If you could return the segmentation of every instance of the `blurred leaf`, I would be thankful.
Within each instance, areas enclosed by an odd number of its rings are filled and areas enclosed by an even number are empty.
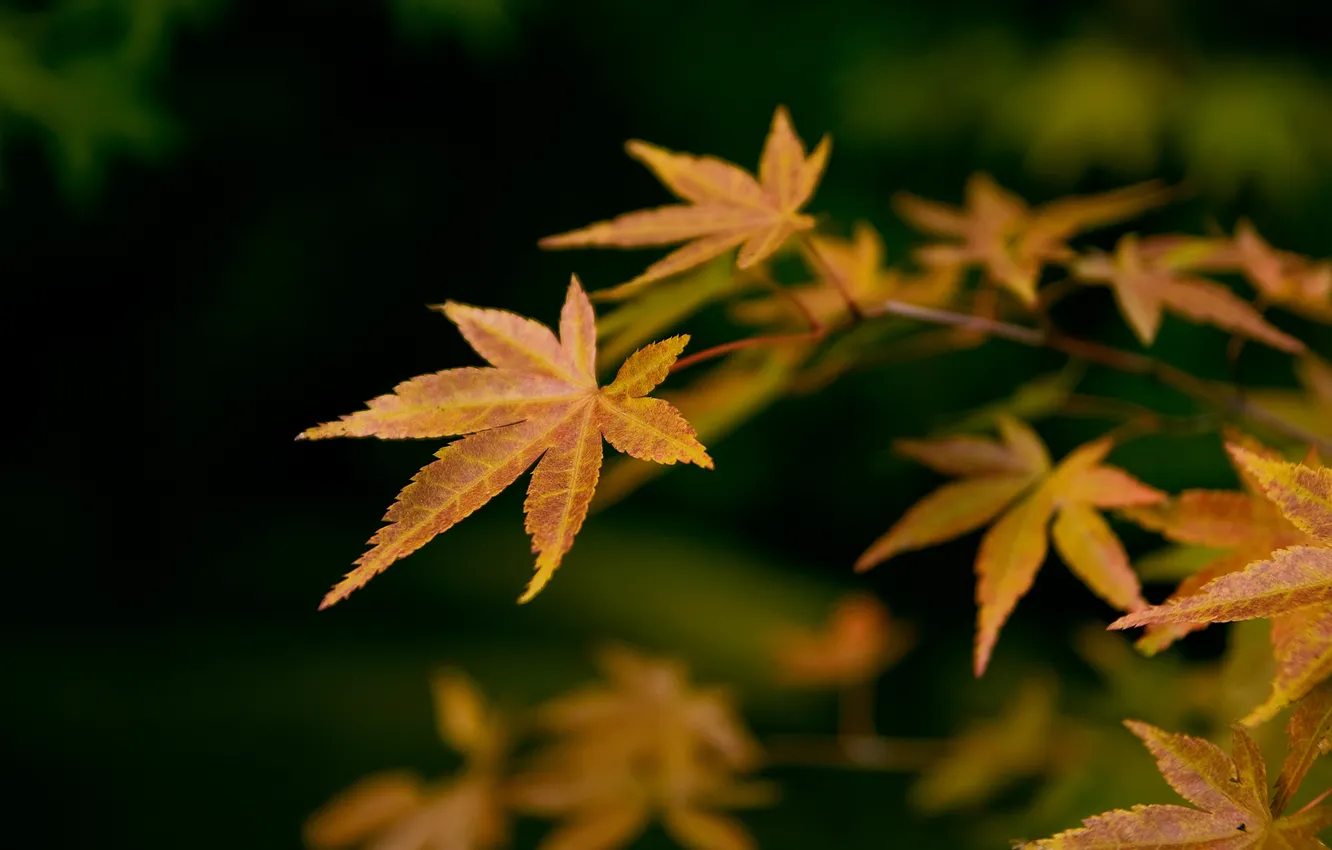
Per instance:
[[[1059,412],[1068,401],[1086,369],[1079,360],[1070,360],[1069,364],[1059,371],[1036,378],[1020,385],[1011,396],[960,415],[939,430],[944,433],[988,431],[993,429],[999,419],[1005,416],[1027,421],[1036,421]]]
[[[598,370],[606,368],[611,364],[618,364],[645,342],[662,337],[666,331],[674,329],[682,321],[714,301],[740,290],[744,285],[733,270],[731,257],[721,257],[674,279],[664,281],[611,311],[598,317]]]
[[[170,150],[177,138],[176,128],[150,92],[179,25],[203,20],[220,6],[220,0],[119,0],[96,5],[64,0],[37,12],[0,16],[0,127],[9,138],[13,129],[42,131],[63,187],[69,196],[84,199],[98,192],[110,163],[120,154],[152,159]]]
[[[514,0],[391,0],[396,28],[403,39],[425,45],[443,36],[452,36],[473,52],[482,55],[493,52],[507,45],[515,35],[515,18],[519,3]]]
[[[1304,192],[1332,160],[1332,147],[1325,140],[1332,136],[1332,94],[1325,83],[1299,71],[1251,63],[1229,65],[1203,77],[1181,106],[1177,133],[1193,179],[1209,193],[1231,198],[1248,183],[1268,194],[1281,197]]]
[[[817,631],[787,627],[775,635],[775,656],[778,678],[784,684],[798,687],[837,688],[861,684],[873,680],[898,661],[914,644],[914,633],[910,627],[891,619],[886,608],[875,598],[866,594],[851,594],[838,601],[825,625]]]
[[[1200,546],[1173,545],[1164,547],[1138,559],[1133,564],[1143,582],[1158,582],[1177,583],[1196,573],[1205,566],[1224,554],[1226,550]]]
[[[1019,685],[1014,699],[999,718],[974,722],[949,744],[949,753],[924,771],[909,791],[912,805],[922,811],[931,814],[979,806],[1013,783],[1054,770],[1061,761],[1076,763],[1079,759],[1076,731],[1059,717],[1055,682],[1047,678],[1031,678]]]
[[[1025,60],[1014,37],[999,30],[981,30],[963,34],[934,46],[929,51],[913,55],[900,51],[878,51],[851,66],[840,80],[840,100],[847,137],[863,141],[884,140],[904,146],[914,146],[921,137],[951,139],[973,128],[980,117],[1016,83]]]
[[[1158,160],[1165,117],[1176,83],[1163,67],[1139,50],[1130,50],[1105,41],[1075,40],[1062,44],[1021,82],[993,104],[988,138],[1010,150],[1025,151],[1024,165],[1029,172],[1069,185],[1092,167],[1106,166],[1127,175],[1150,173]]]
[[[562,820],[542,846],[576,848],[593,846],[610,850],[634,840],[652,814],[660,817],[668,831],[690,847],[748,847],[753,843],[740,823],[704,812],[747,796],[744,775],[757,766],[761,750],[744,725],[728,693],[716,687],[699,688],[690,683],[686,666],[674,659],[654,658],[621,646],[608,646],[598,654],[606,682],[575,689],[548,702],[537,710],[538,723],[553,739],[533,757],[532,767],[511,781],[510,798],[519,809]],[[719,832],[733,840],[701,845],[697,838]],[[605,831],[590,825],[607,824]],[[603,835],[595,844],[591,835]]]

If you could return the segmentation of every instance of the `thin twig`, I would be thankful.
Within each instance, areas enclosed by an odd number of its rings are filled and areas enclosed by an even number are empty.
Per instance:
[[[1012,324],[984,317],[921,306],[888,299],[870,307],[855,307],[856,321],[887,315],[900,316],[931,324],[951,326],[984,333],[1031,347],[1050,349],[1121,372],[1149,377],[1184,394],[1235,416],[1241,417],[1294,441],[1314,447],[1323,453],[1332,455],[1332,441],[1307,430],[1254,402],[1236,387],[1207,381],[1152,357],[1069,336],[1052,328],[1044,330]],[[677,371],[699,362],[733,351],[761,345],[814,341],[824,336],[827,332],[806,332],[749,338],[708,349],[676,362],[670,371]],[[855,304],[848,298],[848,307]]]
[[[917,772],[935,762],[947,752],[948,742],[940,740],[880,737],[872,735],[831,737],[818,736],[782,735],[765,740],[766,761],[772,765],[844,768],[898,772]]]
[[[1043,347],[1046,335],[1036,329],[1014,325],[985,317],[931,308],[894,300],[881,302],[866,310],[866,316],[895,315],[937,325],[947,325],[985,333],[1034,347]]]
[[[925,322],[977,329],[1027,346],[1051,349],[1125,373],[1143,375],[1226,412],[1249,420],[1295,441],[1318,447],[1321,452],[1332,452],[1332,441],[1306,430],[1248,399],[1243,392],[1231,386],[1212,383],[1151,357],[1068,336],[1056,331],[1044,331],[964,314],[892,301],[878,304],[870,315],[890,314],[912,318]]]
[[[719,345],[700,351],[678,360],[668,370],[673,373],[705,361],[739,350],[755,347],[793,342],[817,341],[826,336],[828,329],[804,303],[786,288],[765,273],[757,270],[751,270],[747,273],[751,279],[774,291],[782,300],[790,304],[803,318],[808,328],[802,333],[762,335]]]

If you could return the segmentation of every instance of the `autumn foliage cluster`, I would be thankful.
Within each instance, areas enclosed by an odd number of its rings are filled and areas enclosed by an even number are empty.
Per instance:
[[[1193,400],[1202,412],[1187,421],[1119,400],[1077,396],[1065,374],[970,430],[900,440],[894,449],[948,479],[870,540],[853,568],[866,571],[899,555],[976,532],[974,674],[984,675],[1006,623],[1053,554],[1095,595],[1123,614],[1108,629],[1138,629],[1136,647],[1146,657],[1213,623],[1269,620],[1274,675],[1265,698],[1220,721],[1234,730],[1230,754],[1208,740],[1125,718],[1168,782],[1188,803],[1109,811],[1033,846],[1049,848],[1315,848],[1332,814],[1321,793],[1297,809],[1290,806],[1314,760],[1332,748],[1332,474],[1323,461],[1332,445],[1332,367],[1283,326],[1282,312],[1307,322],[1332,323],[1332,265],[1276,249],[1243,220],[1229,234],[1125,234],[1109,252],[1075,247],[1073,238],[1173,201],[1176,193],[1156,182],[1032,206],[981,173],[968,179],[961,207],[901,194],[894,201],[900,217],[927,237],[906,262],[888,266],[879,232],[862,222],[846,238],[806,209],[830,160],[829,138],[809,151],[779,107],[754,174],[723,160],[632,141],[626,147],[678,200],[540,240],[546,249],[676,247],[629,281],[588,293],[576,276],[568,286],[556,329],[512,313],[449,302],[438,307],[488,365],[448,369],[406,381],[357,412],[307,430],[300,437],[452,438],[399,495],[364,555],[323,600],[329,607],[472,513],[532,468],[524,509],[536,570],[520,602],[536,598],[561,566],[591,510],[628,494],[663,466],[682,462],[722,476],[705,449],[784,392],[809,392],[875,359],[1008,343],[1063,352],[1072,363],[1150,378]],[[745,826],[727,810],[772,803],[777,789],[751,775],[772,759],[823,758],[799,740],[759,744],[747,731],[728,692],[692,685],[682,664],[613,646],[599,657],[605,679],[514,717],[490,708],[467,677],[447,671],[435,683],[441,736],[466,762],[457,776],[436,785],[399,773],[370,776],[312,817],[306,837],[313,848],[488,848],[504,846],[513,813],[533,814],[558,821],[541,844],[547,850],[625,847],[654,819],[684,847],[718,850],[753,846]],[[912,793],[923,808],[941,810],[989,794],[1008,777],[1064,770],[1069,759],[1091,759],[1079,729],[1054,724],[1051,684],[1036,678],[1021,687],[1012,715],[963,732],[934,751],[904,755],[878,734],[862,695],[911,646],[911,633],[870,596],[849,596],[822,630],[774,637],[774,675],[786,685],[837,691],[846,709],[831,752],[844,763],[864,767],[904,758],[920,776]],[[1212,428],[1223,442],[1242,489],[1162,492],[1110,460],[1117,444],[1174,427]],[[1202,379],[1148,353],[1167,315],[1229,335],[1232,362],[1255,344],[1289,355],[1301,390],[1273,390]],[[1105,287],[1140,346],[1120,349],[1064,332],[1055,321],[1055,305]],[[1122,423],[1056,459],[1027,419],[1080,406],[1112,411]],[[1179,581],[1169,598],[1151,605],[1113,523],[1132,523],[1166,540],[1153,565]],[[735,339],[685,355],[690,317],[721,303],[737,329]],[[1287,710],[1287,752],[1272,786],[1251,732]],[[1101,632],[1080,649],[1098,663],[1115,656],[1117,636]],[[603,440],[623,456],[603,471]]]

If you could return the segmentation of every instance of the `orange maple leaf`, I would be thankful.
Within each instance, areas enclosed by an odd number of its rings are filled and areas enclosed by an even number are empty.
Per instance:
[[[1241,727],[1234,728],[1233,757],[1206,739],[1165,732],[1141,721],[1127,720],[1124,724],[1148,746],[1164,778],[1177,793],[1199,808],[1171,805],[1147,805],[1104,813],[1084,820],[1084,826],[1026,845],[1029,850],[1193,850],[1261,850],[1268,848],[1316,849],[1324,846],[1315,835],[1332,823],[1332,808],[1316,801],[1298,812],[1282,817],[1284,808],[1268,804],[1266,766],[1257,745]]]
[[[357,567],[324,597],[321,610],[341,600],[400,558],[405,557],[485,504],[537,462],[524,507],[536,559],[536,573],[519,602],[529,601],[544,587],[570,547],[586,516],[601,468],[603,437],[622,453],[660,463],[691,462],[710,469],[713,463],[688,423],[670,403],[645,396],[662,381],[689,339],[682,335],[646,346],[627,358],[612,384],[599,389],[595,377],[596,336],[593,309],[576,277],[572,279],[561,315],[559,339],[547,326],[511,313],[448,302],[441,307],[471,345],[492,367],[454,369],[418,377],[398,385],[392,393],[369,401],[367,409],[305,431],[300,438],[363,436],[386,438],[465,436],[435,453],[438,459],[418,472],[385,517],[390,523],[369,540],[374,547],[356,562]]]
[[[1093,592],[1119,610],[1134,611],[1144,606],[1137,577],[1130,568],[1126,551],[1097,509],[1155,503],[1167,497],[1120,469],[1101,463],[1114,444],[1108,439],[1097,440],[1077,448],[1053,469],[1046,448],[1034,431],[1018,420],[1003,415],[997,422],[1002,441],[963,436],[924,441],[898,441],[898,451],[945,474],[962,476],[964,480],[941,487],[916,504],[857,560],[857,570],[864,570],[903,551],[934,545],[974,530],[999,517],[982,539],[976,562],[978,617],[974,669],[977,676],[984,673],[1002,625],[1031,585],[1047,554],[1047,527],[1054,518],[1050,535],[1062,559]]]
[[[762,154],[757,178],[738,166],[715,157],[676,153],[636,139],[627,143],[628,154],[646,165],[683,203],[632,212],[570,232],[544,238],[538,243],[545,248],[608,246],[628,248],[688,243],[655,263],[629,283],[598,294],[603,297],[621,297],[649,283],[686,271],[739,246],[737,266],[746,270],[774,254],[792,235],[813,228],[815,219],[799,212],[818,186],[828,158],[832,141],[826,136],[808,157],[784,107],[777,107]]]
[[[1234,249],[1239,268],[1248,280],[1262,295],[1265,300],[1310,318],[1332,323],[1332,262],[1316,263],[1301,255],[1274,249],[1246,219],[1237,225],[1234,241]]]
[[[825,627],[818,631],[787,629],[776,636],[775,655],[779,677],[784,684],[801,687],[844,687],[870,681],[900,659],[911,648],[914,638],[911,628],[891,619],[887,610],[876,598],[867,594],[856,593],[845,596],[837,602]]]
[[[443,783],[427,785],[420,777],[405,771],[381,772],[361,779],[311,815],[304,828],[305,844],[313,850],[348,850],[357,846],[370,850],[435,850],[442,847],[457,850],[488,850],[507,844],[509,829],[501,778],[508,747],[507,723],[487,706],[471,680],[459,671],[450,669],[437,673],[432,684],[441,738],[464,756],[466,762],[461,775]]]
[[[1155,339],[1166,310],[1195,322],[1210,324],[1264,343],[1280,350],[1294,353],[1304,351],[1304,344],[1271,325],[1249,304],[1222,285],[1199,277],[1187,275],[1171,265],[1170,254],[1143,254],[1136,235],[1130,234],[1120,239],[1113,257],[1097,253],[1079,259],[1070,266],[1075,276],[1090,283],[1107,285],[1112,289],[1120,311],[1143,345],[1150,345]]]
[[[1006,288],[1028,306],[1035,304],[1038,279],[1045,263],[1069,261],[1075,255],[1065,242],[1078,233],[1132,217],[1167,200],[1168,192],[1157,182],[1144,183],[1101,194],[1061,199],[1032,209],[1022,198],[1000,187],[988,174],[977,173],[966,182],[966,207],[960,209],[900,192],[893,200],[899,214],[913,226],[930,234],[959,241],[930,245],[915,252],[926,265],[981,265],[996,284]]]
[[[1161,605],[1137,611],[1110,624],[1112,629],[1161,624],[1226,622],[1259,618],[1273,618],[1272,639],[1277,669],[1270,698],[1241,721],[1248,725],[1260,724],[1332,674],[1332,469],[1268,459],[1236,445],[1226,446],[1231,453],[1295,527],[1312,538],[1311,545],[1295,545],[1275,551],[1270,558],[1249,563],[1245,568],[1218,576],[1190,595],[1174,598]]]
[[[542,842],[542,848],[572,850],[593,847],[610,849],[631,843],[656,814],[666,831],[686,847],[747,850],[755,845],[743,825],[713,809],[765,803],[772,795],[765,784],[743,782],[739,775],[755,767],[760,753],[724,690],[693,688],[683,665],[672,660],[651,658],[622,647],[603,649],[599,659],[609,682],[584,688],[555,699],[538,710],[538,721],[557,738],[535,757],[533,768],[512,780],[511,798],[519,809],[564,819]]]
[[[1164,503],[1126,508],[1121,511],[1124,516],[1176,543],[1227,551],[1202,566],[1198,571],[1181,582],[1169,599],[1174,600],[1194,594],[1215,578],[1241,570],[1250,563],[1269,557],[1276,551],[1292,546],[1313,543],[1313,539],[1293,524],[1265,494],[1257,479],[1236,460],[1235,469],[1246,491],[1188,490]],[[1206,623],[1170,623],[1150,625],[1136,646],[1148,655],[1159,653],[1188,633],[1205,627]],[[1247,450],[1268,460],[1280,460],[1280,456],[1250,438],[1234,434],[1231,440],[1242,441]]]

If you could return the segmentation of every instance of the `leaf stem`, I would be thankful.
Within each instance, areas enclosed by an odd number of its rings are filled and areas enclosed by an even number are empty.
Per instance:
[[[856,301],[841,274],[823,257],[816,244],[807,234],[801,233],[798,237],[798,242],[804,256],[816,269],[819,275],[829,283],[840,295],[846,306],[853,324],[862,321],[867,317],[861,305]]]
[[[839,737],[846,739],[858,739],[876,736],[875,711],[875,691],[873,682],[860,682],[844,686],[838,693],[838,706],[839,710],[838,727]]]
[[[789,304],[801,316],[810,332],[815,332],[821,335],[826,333],[826,327],[804,302],[787,288],[776,281],[767,273],[761,269],[753,269],[748,272],[751,279],[772,291]]]
[[[699,363],[739,350],[766,345],[819,340],[826,336],[828,329],[800,299],[766,273],[759,271],[750,271],[750,278],[772,290],[802,316],[808,328],[802,333],[763,335],[731,342],[705,349],[678,360],[670,367],[669,372],[673,373]]]
[[[787,343],[816,341],[825,334],[822,330],[812,330],[798,333],[757,336],[726,343],[703,350],[678,360],[670,367],[669,372],[674,373],[703,361],[713,359],[735,351],[767,345]]]

